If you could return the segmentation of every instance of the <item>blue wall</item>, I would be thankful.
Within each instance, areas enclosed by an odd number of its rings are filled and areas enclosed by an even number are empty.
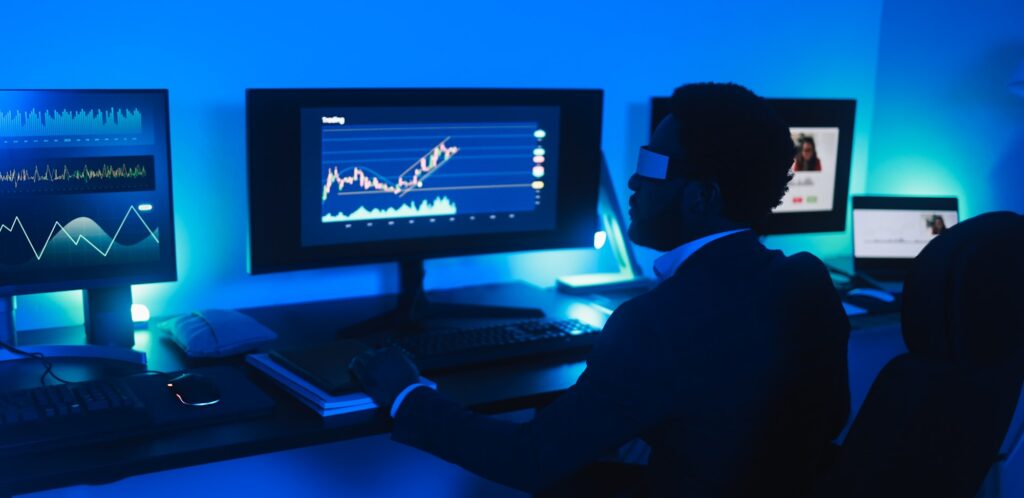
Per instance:
[[[524,1],[512,3],[460,2],[289,2],[282,4],[199,2],[18,2],[5,7],[0,88],[107,87],[165,87],[170,88],[179,283],[135,286],[134,297],[160,315],[207,307],[235,307],[393,291],[394,266],[378,265],[254,277],[245,274],[246,234],[245,155],[243,91],[246,87],[304,86],[351,87],[425,86],[596,87],[606,89],[605,149],[622,193],[638,146],[646,142],[647,98],[666,94],[683,82],[732,79],[768,96],[856,98],[860,101],[855,141],[853,192],[863,189],[871,115],[881,0],[807,3],[792,0],[773,2],[661,2],[642,0],[627,3]],[[547,286],[561,273],[613,269],[611,259],[590,249],[440,260],[428,264],[428,286],[441,287],[519,278]],[[19,327],[32,328],[82,321],[79,292],[24,297],[19,300]],[[790,251],[808,247],[825,256],[844,253],[849,243],[844,233],[818,236],[781,237],[769,242]],[[649,265],[652,255],[644,251],[640,260]]]
[[[886,0],[884,8],[878,62],[878,74],[867,189],[874,193],[937,195],[958,195],[963,215],[971,216],[987,211],[1008,209],[1024,213],[1024,196],[1020,195],[1024,180],[1024,98],[1010,93],[1006,85],[1016,68],[1024,62],[1024,2],[1017,0],[982,0],[968,5],[957,2],[929,2],[918,0]]]

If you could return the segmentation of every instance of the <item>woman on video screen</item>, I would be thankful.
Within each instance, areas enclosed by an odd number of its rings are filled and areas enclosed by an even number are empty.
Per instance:
[[[797,153],[794,159],[793,167],[793,171],[821,171],[821,162],[817,156],[816,147],[813,137],[805,135],[801,135],[797,140]]]

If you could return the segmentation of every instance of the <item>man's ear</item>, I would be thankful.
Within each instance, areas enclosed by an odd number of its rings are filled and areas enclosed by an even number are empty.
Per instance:
[[[717,214],[721,212],[722,208],[721,192],[718,184],[714,181],[701,181],[697,183],[699,190],[699,203],[701,207],[701,212]]]
[[[672,180],[677,182],[676,187],[676,195],[679,200],[681,209],[684,213],[695,214],[701,214],[704,209],[704,204],[701,198],[700,187],[696,182],[681,180]]]

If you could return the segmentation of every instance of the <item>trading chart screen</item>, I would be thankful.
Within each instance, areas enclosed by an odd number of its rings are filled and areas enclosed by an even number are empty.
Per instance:
[[[167,95],[165,91],[0,91],[0,293],[37,291],[75,288],[77,284],[164,280],[174,278],[174,256],[167,129]]]
[[[302,244],[308,246],[440,236],[553,229],[555,225],[555,194],[557,186],[559,110],[556,106],[448,107],[381,107],[305,108],[301,110],[302,174]]]

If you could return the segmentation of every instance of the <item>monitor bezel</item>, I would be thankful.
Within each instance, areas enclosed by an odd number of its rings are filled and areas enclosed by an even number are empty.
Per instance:
[[[853,136],[856,107],[856,101],[851,99],[794,99],[766,98],[789,127],[838,127],[840,132],[836,169],[836,181],[833,192],[833,205],[831,211],[787,213],[772,213],[754,228],[759,234],[768,235],[833,232],[842,232],[846,230]],[[664,116],[670,113],[670,97],[651,97],[651,109],[650,129],[651,133]]]
[[[170,236],[169,263],[161,260],[158,264],[163,267],[152,272],[136,273],[130,275],[76,279],[57,282],[0,285],[0,296],[9,296],[73,290],[107,288],[138,284],[172,282],[177,280],[176,249],[176,237],[174,224],[172,152],[170,130],[169,90],[165,88],[141,89],[67,89],[45,89],[5,88],[0,91],[44,92],[89,94],[94,93],[154,94],[161,96],[164,109],[164,120],[167,157],[167,201],[170,223],[165,232]],[[160,237],[166,239],[166,234]]]
[[[957,196],[890,196],[874,195],[866,196],[856,195],[851,198],[852,211],[868,209],[887,210],[952,211],[957,212],[957,223],[960,223],[959,201]],[[852,249],[855,271],[868,273],[884,277],[890,276],[900,278],[910,271],[914,258],[882,258],[858,257],[855,251],[856,245],[856,223],[852,222]]]
[[[252,274],[259,274],[373,263],[417,260],[478,254],[584,247],[591,245],[597,225],[596,211],[601,154],[601,123],[603,108],[603,91],[566,89],[403,88],[376,89],[358,88],[262,88],[246,90],[246,104],[249,224],[248,270]],[[561,163],[559,167],[560,178],[577,178],[574,182],[558,181],[556,226],[550,230],[514,232],[479,235],[462,235],[304,247],[301,241],[299,117],[302,108],[317,107],[400,106],[446,106],[558,106],[560,110]],[[272,133],[280,134],[281,129],[272,124],[281,120],[295,123],[288,137],[269,138]],[[282,175],[274,168],[282,164],[290,165],[295,175]]]

